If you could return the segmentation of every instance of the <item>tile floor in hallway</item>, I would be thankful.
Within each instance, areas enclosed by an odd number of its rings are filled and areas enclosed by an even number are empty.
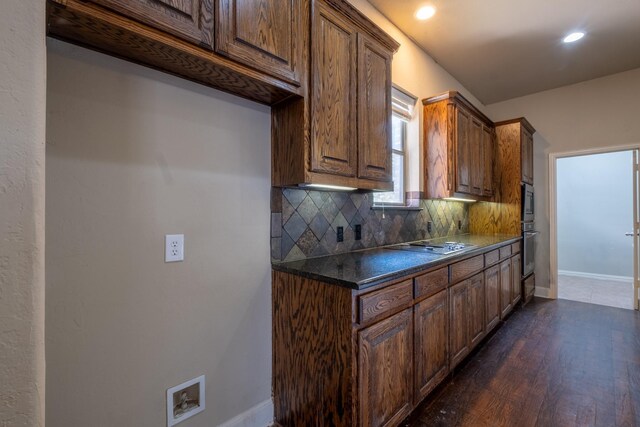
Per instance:
[[[633,309],[633,287],[632,282],[625,282],[594,278],[581,277],[572,275],[558,274],[558,298],[589,303],[629,309]]]

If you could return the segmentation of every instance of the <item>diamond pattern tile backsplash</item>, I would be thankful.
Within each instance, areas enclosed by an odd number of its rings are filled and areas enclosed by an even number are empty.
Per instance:
[[[416,200],[413,204],[418,206],[421,210],[372,209],[373,193],[354,193],[272,188],[271,212],[271,257],[273,262],[290,261],[351,251],[411,241],[468,233],[468,206],[464,203],[439,200]],[[340,225],[344,229],[344,242],[337,242],[337,229]],[[354,231],[357,224],[361,225],[361,240],[356,240]],[[429,220],[432,224],[431,232],[427,232]],[[462,227],[458,229],[458,220]]]

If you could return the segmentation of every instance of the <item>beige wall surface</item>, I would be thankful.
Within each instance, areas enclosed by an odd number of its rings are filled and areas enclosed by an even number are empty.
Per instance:
[[[407,178],[407,191],[418,191],[422,189],[423,183],[422,167],[419,144],[422,140],[422,99],[451,90],[458,90],[471,102],[482,111],[486,112],[484,105],[473,96],[465,87],[438,64],[423,50],[414,43],[366,0],[350,0],[348,1],[402,45],[393,57],[392,70],[392,82],[418,98],[416,114],[408,127],[409,174]],[[416,21],[416,25],[428,25],[428,22],[422,22]]]
[[[40,0],[5,0],[0,3],[0,426],[29,427],[44,425],[45,384],[44,349],[44,227],[45,94],[46,72],[44,2]]]
[[[549,154],[577,151],[588,149],[623,146],[640,143],[639,101],[640,97],[640,69],[630,71],[493,104],[487,106],[490,116],[497,121],[516,117],[525,116],[538,131],[534,136],[534,183],[536,194],[535,214],[537,229],[541,231],[536,254],[536,286],[548,289],[550,280],[549,251]],[[579,209],[588,209],[588,206],[579,207],[575,214],[579,216]]]
[[[179,425],[214,427],[271,397],[271,325],[269,231],[270,203],[270,108],[149,69],[51,39],[48,43],[46,278],[47,427],[93,426],[156,427],[165,425],[165,389],[205,373],[207,410]],[[164,234],[185,234],[185,262],[164,263]]]

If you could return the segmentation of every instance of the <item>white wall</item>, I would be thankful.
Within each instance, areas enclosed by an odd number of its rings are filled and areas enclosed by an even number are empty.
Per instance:
[[[45,386],[44,343],[44,234],[45,84],[46,74],[44,0],[3,0],[0,4],[0,426],[13,427],[44,426]]]
[[[549,288],[549,220],[548,199],[549,153],[557,153],[577,151],[590,148],[613,147],[640,143],[640,121],[638,117],[638,99],[640,99],[640,69],[630,71],[493,104],[487,106],[491,118],[497,121],[516,117],[525,116],[537,130],[534,136],[534,183],[536,194],[535,214],[537,227],[542,233],[539,238],[536,256],[536,287],[541,288]]]
[[[623,234],[633,230],[633,204],[632,165],[633,159],[631,151],[618,152],[574,157],[560,158],[557,162],[557,212],[558,266],[559,270],[575,272],[633,277],[633,253],[632,238]]]
[[[271,398],[271,323],[269,233],[270,201],[270,112],[269,108],[177,78],[55,40],[48,40],[46,314],[48,427],[91,426],[156,427],[165,425],[165,389],[202,374],[207,376],[207,409],[180,426],[215,426]],[[164,264],[164,234],[185,233],[185,262]]]

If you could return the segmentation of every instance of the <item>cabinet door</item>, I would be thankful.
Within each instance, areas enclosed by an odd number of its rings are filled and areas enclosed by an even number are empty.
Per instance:
[[[485,328],[486,324],[485,319],[485,295],[484,274],[480,273],[472,277],[471,276],[468,291],[469,328],[470,349],[474,348],[485,336]]]
[[[482,133],[483,159],[483,187],[482,196],[491,197],[494,195],[494,175],[495,143],[495,135],[492,128],[483,126]]]
[[[474,117],[472,116],[470,121],[469,140],[470,157],[471,179],[471,193],[477,195],[483,195],[484,177],[484,167],[482,123]]]
[[[213,0],[89,0],[92,2],[107,7],[150,26],[172,34],[186,40],[206,47],[210,49],[213,47]]]
[[[500,283],[501,293],[500,297],[501,307],[501,318],[503,318],[511,311],[512,307],[512,298],[511,294],[512,290],[511,280],[512,282],[511,265],[511,261],[512,260],[508,259],[500,263]]]
[[[318,1],[315,10],[313,46],[312,50],[311,129],[311,165],[313,171],[346,176],[355,176],[357,167],[356,114],[356,52],[357,34],[352,26],[332,9]]]
[[[465,280],[449,288],[450,316],[450,368],[453,369],[470,351],[469,345],[468,294],[469,280]]]
[[[521,298],[522,297],[521,284],[521,258],[520,253],[511,258],[511,266],[512,278],[511,282],[512,288],[512,306],[514,307]]]
[[[358,177],[382,181],[391,181],[391,161],[392,153],[390,128],[391,124],[391,53],[362,34],[358,34]]]
[[[485,285],[486,329],[487,332],[491,331],[498,323],[500,319],[501,310],[500,307],[500,265],[495,265],[484,271],[485,279]]]
[[[448,344],[449,330],[448,326],[449,318],[448,294],[446,289],[416,304],[414,308],[415,348],[415,381],[414,402],[417,404],[445,378],[449,371]]]
[[[522,181],[533,185],[533,137],[527,130],[523,128],[521,132],[521,159]]]
[[[456,108],[456,191],[469,194],[471,193],[471,157],[469,131],[471,118],[468,112],[461,108]]]
[[[216,23],[216,50],[221,53],[247,65],[294,83],[299,83],[300,54],[303,47],[302,12],[302,0],[218,0]]]
[[[398,425],[412,410],[413,373],[412,369],[413,363],[413,330],[412,307],[359,332],[359,350],[358,354],[360,383],[359,388],[360,414],[360,426],[387,426]]]

